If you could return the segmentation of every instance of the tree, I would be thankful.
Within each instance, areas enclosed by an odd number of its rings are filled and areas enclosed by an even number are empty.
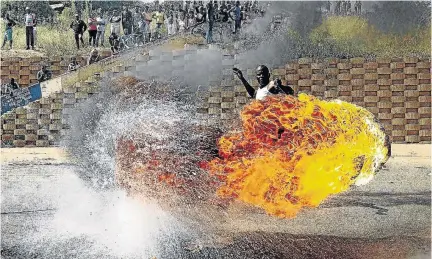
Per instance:
[[[369,20],[374,26],[382,31],[403,34],[413,29],[418,29],[430,25],[431,9],[431,1],[392,1],[386,2],[379,2],[375,3],[373,10],[367,14]]]

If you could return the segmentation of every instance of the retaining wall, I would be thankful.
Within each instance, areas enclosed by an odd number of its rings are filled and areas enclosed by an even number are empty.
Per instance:
[[[283,82],[292,86],[296,93],[304,92],[325,99],[338,99],[354,103],[366,108],[378,117],[394,143],[431,143],[431,91],[430,60],[407,57],[394,59],[379,59],[368,61],[362,58],[344,59],[329,59],[318,61],[306,58],[291,62],[284,66],[272,69],[272,78],[281,78]],[[46,146],[58,144],[60,136],[67,133],[69,112],[81,99],[85,99],[99,91],[99,77],[92,76],[83,83],[79,76],[68,80],[61,80],[65,82],[60,93],[53,93],[39,101],[2,116],[2,146]],[[196,93],[206,100],[198,110],[202,119],[216,120],[222,122],[235,116],[249,100],[240,81],[233,76],[232,69],[239,61],[233,53],[225,53],[222,62],[222,79],[217,82],[211,81],[210,91]],[[165,62],[176,68],[174,71],[188,71],[182,60],[187,60],[188,55],[196,52],[198,48],[189,48],[185,50],[162,54],[152,51],[148,54],[140,54],[120,64],[116,63],[112,67],[97,65],[99,71],[104,70],[101,77],[113,78],[118,76],[139,74],[148,62]],[[253,77],[255,64],[245,71],[249,78],[249,82],[256,87],[256,81]]]

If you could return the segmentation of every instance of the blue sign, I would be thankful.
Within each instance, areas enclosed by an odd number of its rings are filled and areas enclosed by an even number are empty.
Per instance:
[[[2,89],[1,100],[1,113],[2,115],[7,112],[15,108],[24,106],[28,104],[41,98],[42,97],[42,93],[40,84],[39,83],[26,88],[11,89],[9,85],[3,85],[1,91]]]

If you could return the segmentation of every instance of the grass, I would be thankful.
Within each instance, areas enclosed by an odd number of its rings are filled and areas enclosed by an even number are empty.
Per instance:
[[[309,36],[314,43],[322,44],[331,43],[341,50],[348,53],[367,54],[372,54],[383,57],[393,57],[413,54],[425,56],[430,56],[431,48],[431,27],[414,29],[404,35],[381,32],[373,26],[364,18],[353,16],[347,16],[343,17],[330,17],[324,20],[322,24],[313,30]]]

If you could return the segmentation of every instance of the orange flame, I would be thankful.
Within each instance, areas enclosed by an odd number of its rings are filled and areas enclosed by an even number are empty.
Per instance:
[[[300,94],[297,98],[290,96],[279,96],[269,97],[262,101],[255,101],[246,106],[241,113],[243,131],[229,133],[221,138],[218,144],[220,157],[211,161],[208,166],[212,174],[216,175],[223,182],[216,193],[223,198],[234,198],[263,208],[267,213],[281,217],[294,217],[302,207],[316,207],[330,195],[346,191],[352,183],[361,184],[371,179],[378,166],[385,161],[388,151],[385,145],[385,135],[371,113],[360,107],[338,100],[329,102],[320,100],[308,95]]]

